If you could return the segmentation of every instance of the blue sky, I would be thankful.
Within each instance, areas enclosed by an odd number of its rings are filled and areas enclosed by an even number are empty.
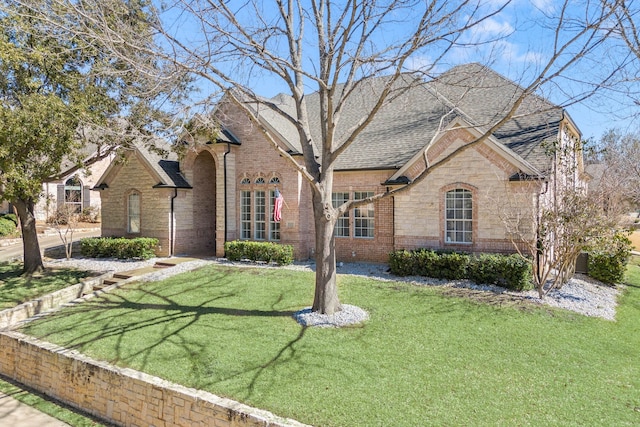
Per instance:
[[[535,75],[547,61],[552,50],[555,33],[549,25],[560,11],[559,1],[549,0],[514,0],[499,14],[487,20],[466,35],[464,42],[477,43],[477,46],[452,48],[439,63],[435,71],[443,71],[455,65],[470,62],[485,63],[498,72],[515,81],[527,84],[527,76]],[[628,118],[638,107],[627,99],[604,91],[601,95],[575,105],[567,105],[567,110],[582,132],[584,138],[598,138],[608,129],[616,127],[624,130],[635,130],[636,124]],[[586,87],[578,82],[588,80],[598,81],[599,75],[606,72],[609,66],[625,53],[609,46],[594,57],[574,68],[566,76],[543,88],[541,94],[556,103],[564,105],[569,93],[578,93]],[[275,80],[262,77],[258,78],[245,78],[255,92],[263,96],[271,97],[280,92],[288,92],[286,86]],[[198,31],[186,31],[187,27],[195,30],[198,26],[188,25],[189,19],[183,17],[171,23],[192,43],[197,43],[199,38]],[[438,51],[428,52],[412,57],[408,68],[418,68],[423,65],[432,63],[438,55]],[[590,11],[584,7],[584,1],[574,1],[567,13],[582,17]],[[502,4],[504,0],[486,0],[486,8]],[[403,27],[401,23],[390,31],[389,38],[393,38],[393,32],[402,33]],[[209,91],[204,83],[201,91],[203,95]],[[266,0],[259,4],[267,9],[269,2]]]

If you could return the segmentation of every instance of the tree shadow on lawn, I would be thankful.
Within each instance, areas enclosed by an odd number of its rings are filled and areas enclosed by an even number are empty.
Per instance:
[[[35,335],[44,340],[50,338],[61,346],[83,352],[101,342],[113,347],[115,356],[107,358],[109,363],[127,366],[135,365],[135,369],[144,370],[151,364],[156,349],[168,343],[179,346],[182,350],[176,350],[175,359],[196,364],[209,349],[202,335],[229,334],[235,331],[244,333],[243,323],[214,320],[208,316],[256,318],[291,318],[292,323],[295,311],[275,308],[285,300],[285,291],[273,296],[269,309],[255,309],[224,306],[224,301],[230,298],[238,298],[238,292],[220,291],[225,286],[219,275],[206,281],[195,281],[190,288],[167,296],[162,294],[162,290],[151,284],[143,284],[134,289],[122,289],[117,293],[103,294],[86,301],[79,302],[68,309],[47,315],[38,319],[34,326],[43,325],[50,322],[57,326],[51,332]],[[295,353],[294,344],[303,338],[305,328],[301,328],[298,335],[279,349],[271,359],[259,366],[236,374],[240,375],[257,369],[249,389],[252,389],[262,370],[267,369],[289,354],[291,359]],[[196,306],[178,302],[193,291],[206,296],[208,286],[217,288],[214,296],[206,299],[199,296]],[[187,329],[196,325],[202,332],[197,336]],[[24,333],[30,334],[27,323]]]

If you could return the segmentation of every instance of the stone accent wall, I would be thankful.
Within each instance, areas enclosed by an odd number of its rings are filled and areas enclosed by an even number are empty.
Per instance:
[[[508,160],[488,143],[480,143],[455,156],[445,166],[434,169],[426,179],[418,184],[414,188],[395,197],[395,249],[438,248],[479,252],[515,252],[514,248],[500,215],[508,208],[512,215],[531,215],[535,196],[534,191],[522,198],[522,186],[508,181],[509,177],[518,170]],[[473,190],[473,241],[472,245],[448,244],[445,240],[444,198],[446,191],[457,187]],[[443,156],[473,139],[465,130],[447,133],[442,142],[442,146],[435,145],[433,150]],[[415,176],[424,165],[423,160],[419,160],[414,167],[409,169],[410,175]],[[512,203],[516,199],[521,203]]]
[[[101,234],[106,237],[154,237],[159,239],[159,247],[156,253],[159,256],[168,256],[170,252],[169,242],[170,226],[170,206],[173,189],[162,189],[153,188],[158,182],[153,177],[152,173],[136,154],[131,154],[126,162],[118,166],[110,175],[111,180],[107,182],[108,188],[102,191],[102,211]],[[133,190],[141,194],[140,207],[140,233],[127,233],[127,214],[128,196]],[[184,195],[185,190],[180,190]]]
[[[293,420],[280,418],[269,412],[251,407],[210,393],[181,386],[134,370],[119,368],[90,358],[58,346],[40,341],[17,332],[0,332],[0,373],[5,376],[92,415],[120,426],[154,426],[158,427],[179,426],[189,427],[200,426],[232,427],[243,426],[303,427],[304,425]]]

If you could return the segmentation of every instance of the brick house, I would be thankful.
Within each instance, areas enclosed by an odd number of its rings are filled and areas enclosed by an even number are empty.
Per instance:
[[[87,169],[78,170],[67,174],[59,179],[42,183],[42,195],[36,204],[34,213],[37,221],[45,221],[50,217],[55,214],[56,210],[64,205],[70,206],[79,211],[91,206],[99,214],[101,207],[101,194],[99,190],[94,188],[98,180],[104,173],[114,158],[113,154],[91,164]],[[0,201],[0,213],[13,213],[13,207],[9,201]],[[90,145],[84,149],[88,152],[87,159],[94,154],[95,147]],[[66,163],[61,166],[63,170],[70,169],[71,165]]]
[[[296,259],[306,259],[314,255],[314,231],[310,187],[301,174],[271,147],[262,133],[269,132],[285,150],[302,163],[302,152],[295,127],[258,103],[252,107],[261,123],[255,126],[237,106],[221,101],[215,116],[222,129],[216,141],[192,141],[184,157],[162,157],[141,148],[124,153],[125,162],[112,163],[95,186],[102,192],[102,236],[151,236],[160,239],[160,255],[195,254],[224,255],[224,241],[239,239],[277,242],[294,245]],[[512,240],[497,212],[507,199],[519,199],[511,215],[529,212],[541,203],[552,203],[555,188],[560,185],[583,185],[582,154],[578,147],[580,132],[564,110],[535,95],[527,97],[514,117],[485,140],[455,154],[408,190],[351,211],[337,222],[335,239],[338,261],[386,261],[391,250],[426,247],[481,252],[513,252]],[[428,164],[433,165],[481,135],[506,113],[523,88],[478,63],[452,68],[436,80],[415,86],[395,98],[341,156],[336,167],[333,188],[335,203],[395,189],[413,182]],[[338,131],[354,126],[382,79],[372,79],[370,85],[363,85],[343,113]],[[276,190],[285,197],[281,222],[272,220]],[[317,94],[306,95],[309,117],[320,117]],[[266,101],[285,111],[292,111],[289,97],[280,95]],[[549,149],[557,144],[573,147],[560,157],[560,150]],[[319,138],[319,127],[311,131]]]

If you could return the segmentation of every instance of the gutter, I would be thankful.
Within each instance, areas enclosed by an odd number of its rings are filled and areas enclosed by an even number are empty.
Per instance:
[[[174,201],[178,194],[178,188],[174,186],[174,194],[171,198],[171,202],[170,207],[171,214],[170,235],[170,242],[169,240],[170,251],[169,256],[172,257],[174,256],[175,234],[175,222]]]
[[[227,142],[227,149],[223,155],[223,161],[224,183],[224,243],[228,242],[227,241],[228,217],[228,195],[227,172],[227,156],[230,152],[230,142]]]

